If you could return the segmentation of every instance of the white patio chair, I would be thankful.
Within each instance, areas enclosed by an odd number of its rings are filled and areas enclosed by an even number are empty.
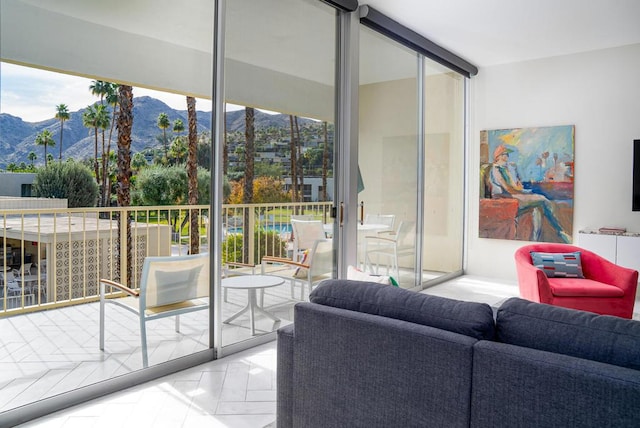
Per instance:
[[[388,226],[389,230],[393,230],[395,222],[395,215],[371,214],[366,214],[364,221],[364,224],[375,224]]]
[[[268,256],[262,257],[262,273],[277,276],[290,281],[292,288],[292,298],[294,298],[293,288],[296,283],[300,281],[301,287],[300,300],[304,300],[305,292],[305,283],[310,294],[313,287],[323,280],[331,278],[333,274],[334,259],[333,254],[333,245],[331,240],[324,239],[320,239],[315,241],[301,262],[297,262],[290,259]]]
[[[179,315],[209,308],[209,254],[197,254],[197,255],[148,257],[144,260],[139,291],[135,290],[117,282],[106,279],[100,279],[100,349],[104,351],[105,311],[105,303],[115,304],[139,316],[143,363],[144,367],[148,367],[146,328],[146,322],[175,315],[175,331],[179,333]],[[124,293],[129,297],[119,298],[106,298],[107,286]]]
[[[292,257],[293,261],[300,261],[304,256],[303,251],[311,248],[317,240],[322,240],[326,239],[325,233],[322,222],[319,220],[301,220],[291,219],[293,238],[293,250]]]
[[[415,225],[415,221],[401,221],[396,232],[364,237],[366,241],[365,265],[369,267],[370,272],[378,274],[380,258],[387,258],[387,276],[392,269],[395,274],[395,278],[399,283],[400,279],[398,258],[404,256],[414,254],[415,250],[414,241],[411,233],[414,229]],[[373,268],[373,259],[377,260],[375,271]]]
[[[22,277],[26,275],[31,275],[31,271],[32,263],[25,263],[21,265],[19,269],[13,269],[13,272],[16,277]]]
[[[0,301],[4,297],[5,291],[7,298],[17,301],[22,295],[24,291],[24,303],[28,305],[33,303],[33,294],[27,289],[23,289],[18,282],[13,272],[12,271],[2,272],[0,270]]]

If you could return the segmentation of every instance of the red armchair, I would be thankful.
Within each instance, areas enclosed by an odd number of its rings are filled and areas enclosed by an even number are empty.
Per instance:
[[[521,297],[531,301],[587,311],[605,315],[611,315],[627,318],[632,318],[638,280],[638,271],[619,266],[592,252],[572,245],[551,243],[541,243],[523,246],[515,252],[515,260]],[[532,263],[531,252],[563,253],[581,251],[582,270],[585,278],[548,278],[544,271],[536,267]]]

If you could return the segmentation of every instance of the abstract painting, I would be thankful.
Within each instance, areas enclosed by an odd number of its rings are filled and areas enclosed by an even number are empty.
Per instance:
[[[480,146],[480,184],[479,237],[486,238],[547,242],[570,243],[573,229],[574,169],[574,145],[575,127],[571,125],[560,126],[488,130],[481,131]]]

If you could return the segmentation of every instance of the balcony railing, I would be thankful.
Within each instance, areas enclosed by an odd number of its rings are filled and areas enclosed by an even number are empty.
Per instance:
[[[0,226],[2,230],[0,246],[0,316],[4,316],[99,300],[99,278],[108,278],[138,287],[144,257],[158,255],[178,255],[208,251],[210,234],[209,205],[193,206],[151,206],[123,208],[41,209],[0,210]],[[258,263],[264,255],[288,256],[290,251],[290,220],[292,216],[304,214],[327,223],[331,221],[329,214],[332,202],[314,203],[223,205],[222,218],[222,262]]]

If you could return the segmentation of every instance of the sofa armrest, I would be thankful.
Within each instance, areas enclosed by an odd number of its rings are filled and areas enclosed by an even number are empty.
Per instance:
[[[293,423],[295,427],[313,428],[340,427],[469,427],[472,347],[476,339],[455,333],[391,318],[305,302],[295,305],[295,336],[294,359],[295,402],[293,410]],[[280,427],[280,412],[277,419]]]
[[[294,325],[290,324],[278,329],[277,335],[277,428],[288,428],[293,427],[294,380],[293,378],[294,370],[294,361],[293,357],[294,343]]]

